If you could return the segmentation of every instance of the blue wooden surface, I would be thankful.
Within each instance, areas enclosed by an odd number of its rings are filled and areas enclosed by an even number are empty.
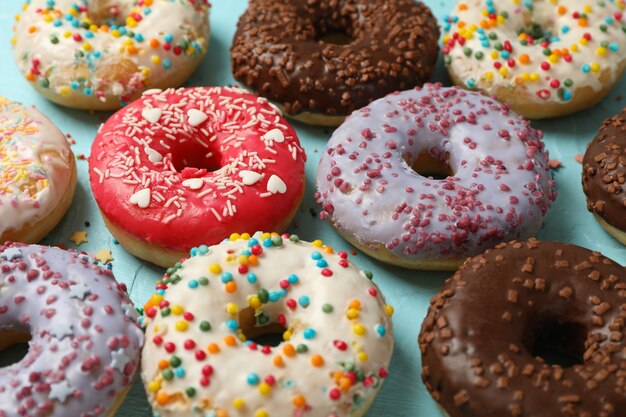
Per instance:
[[[362,268],[374,271],[374,278],[396,310],[394,318],[396,346],[388,379],[368,416],[401,417],[440,417],[440,413],[421,382],[420,375],[421,362],[416,340],[429,300],[449,274],[409,271],[381,264],[360,253],[352,259]],[[580,183],[581,166],[574,159],[576,154],[583,153],[586,145],[604,119],[619,111],[624,105],[620,95],[626,95],[626,82],[624,78],[605,100],[593,109],[571,116],[551,121],[537,122],[535,126],[544,130],[545,140],[553,158],[563,160],[564,166],[555,173],[559,197],[538,237],[545,239],[566,241],[603,252],[622,264],[626,263],[626,250],[602,230],[586,209],[584,196]],[[89,187],[86,160],[78,160],[79,179],[77,192],[71,209],[63,221],[44,243],[62,243],[75,247],[68,239],[74,231],[88,231],[89,243],[80,246],[81,250],[95,252],[102,249],[111,249],[114,257],[113,270],[118,280],[127,284],[132,300],[141,307],[151,293],[155,281],[164,272],[158,268],[141,262],[116,245],[104,226]],[[10,43],[14,15],[21,9],[20,0],[1,0],[0,5],[0,94],[26,104],[34,104],[54,121],[62,131],[75,137],[74,153],[87,155],[98,126],[106,115],[69,110],[48,102],[31,89],[14,65]],[[230,69],[229,50],[238,17],[246,7],[246,0],[215,0],[211,15],[212,37],[209,53],[198,72],[189,80],[189,85],[225,85],[234,84]],[[337,249],[351,249],[331,227],[310,214],[310,208],[316,209],[313,197],[315,176],[320,154],[330,136],[331,130],[296,124],[300,139],[308,154],[307,171],[307,192],[300,210],[290,231],[308,240],[320,238]],[[139,381],[118,413],[119,417],[148,417],[152,415]],[[440,19],[449,12],[453,1],[426,1]],[[434,80],[448,83],[445,71],[440,63]]]

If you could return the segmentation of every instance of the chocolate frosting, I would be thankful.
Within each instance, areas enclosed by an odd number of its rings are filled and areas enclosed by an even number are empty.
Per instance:
[[[600,216],[612,226],[622,231],[626,231],[626,178],[626,107],[621,113],[606,120],[601,127],[599,132],[589,145],[583,160],[583,189],[587,197],[587,204],[588,210]]]
[[[248,10],[240,17],[231,52],[231,60],[234,78],[260,94],[283,105],[288,114],[297,114],[305,111],[330,115],[346,115],[393,91],[403,90],[423,84],[432,75],[437,58],[439,31],[436,21],[429,8],[422,3],[411,0],[251,0]],[[342,32],[352,37],[353,42],[347,45],[330,44],[318,40],[324,36],[335,32]]]
[[[509,242],[468,260],[433,299],[419,337],[423,363],[423,379],[429,391],[451,417],[488,417],[521,416],[544,417],[568,416],[605,417],[622,415],[626,409],[626,348],[624,344],[626,309],[626,270],[601,254],[577,246],[554,242],[540,242],[532,239],[526,242]],[[572,358],[579,363],[568,368],[548,363],[534,353],[538,339],[547,338],[560,344],[561,356],[549,363],[562,363]]]

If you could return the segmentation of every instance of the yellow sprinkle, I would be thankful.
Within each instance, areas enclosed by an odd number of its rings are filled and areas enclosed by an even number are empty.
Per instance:
[[[583,45],[587,45],[588,43],[587,39],[585,38],[581,38],[579,41],[580,44]]]
[[[321,240],[314,240],[311,244],[316,247],[322,247],[323,243]]]
[[[259,391],[261,394],[266,396],[270,394],[271,392],[271,386],[268,384],[264,382],[260,384],[259,385]]]
[[[346,314],[346,315],[348,319],[354,319],[358,317],[359,315],[359,310],[358,310],[351,308],[350,310],[349,308]]]
[[[153,392],[157,392],[159,391],[161,387],[161,383],[158,381],[151,381],[148,385],[148,387],[149,391]]]
[[[59,94],[66,96],[70,95],[71,91],[70,87],[68,86],[61,86],[63,87],[59,87],[58,90]]]
[[[263,409],[256,410],[255,417],[269,417],[269,415],[267,411]]]
[[[238,307],[236,304],[232,303],[228,303],[226,306],[226,310],[229,314],[234,315],[236,315],[239,311]]]
[[[183,332],[187,330],[188,328],[188,323],[185,321],[181,321],[183,320],[176,322],[176,326],[175,326],[178,331]]]
[[[171,308],[172,315],[173,314],[179,316],[183,314],[184,314],[185,311],[183,307],[179,305],[176,305]]]
[[[507,77],[509,72],[507,67],[502,67],[499,69],[499,73],[500,73],[502,77],[506,78]]]
[[[121,36],[121,32],[120,34],[119,30],[116,29],[111,31],[111,35],[116,38],[119,38]]]
[[[491,52],[490,55],[492,59],[498,59],[500,55],[499,54],[498,52],[494,50],[494,51]]]
[[[591,71],[595,73],[599,72],[601,67],[600,66],[598,63],[594,62],[591,65]]]
[[[390,305],[385,305],[385,311],[387,315],[391,317],[394,313],[394,308]]]
[[[218,264],[211,264],[209,267],[209,271],[214,274],[220,274],[222,271],[222,269],[220,265]]]
[[[153,55],[151,58],[152,63],[156,65],[159,64],[160,64],[161,60],[159,56],[157,55]]]
[[[241,236],[237,233],[232,233],[229,238],[230,241],[235,241],[239,239],[240,237]]]
[[[47,23],[51,23],[53,21],[53,17],[51,15],[47,15],[44,17],[44,21]]]
[[[360,352],[357,356],[358,360],[362,362],[363,362],[367,361],[368,357],[367,353],[363,352]]]
[[[558,63],[560,58],[556,55],[555,54],[551,54],[548,58],[549,61],[553,64],[554,64]]]
[[[63,36],[66,38],[68,38],[72,36],[71,32],[67,31],[65,32],[64,32]]]
[[[602,57],[606,55],[607,51],[607,49],[603,47],[600,47],[596,49],[596,53],[598,56],[602,56]]]
[[[92,49],[92,47],[90,43],[89,42],[85,42],[83,45],[83,49],[86,51],[91,51]]]
[[[266,232],[261,235],[261,241],[262,241],[266,239],[271,237],[271,234]]]
[[[251,238],[250,234],[248,233],[242,233],[240,237],[242,238],[240,239],[246,240],[250,240]]]
[[[254,296],[250,296],[248,300],[248,305],[253,308],[255,309],[259,308],[262,304],[258,296],[256,295],[252,295]]]
[[[245,406],[245,402],[244,399],[240,398],[237,398],[233,400],[233,407],[237,409],[239,409]]]
[[[588,14],[588,13],[592,13],[592,6],[590,5],[586,5],[584,9],[584,12]]]
[[[485,79],[488,80],[492,80],[493,78],[493,72],[491,71],[489,71],[485,73]]]
[[[366,329],[363,325],[359,324],[357,324],[353,326],[353,330],[355,334],[360,335],[365,335],[366,331]]]
[[[289,330],[288,330],[283,333],[283,338],[285,341],[289,341],[293,335],[293,333]]]
[[[240,265],[247,265],[248,263],[248,256],[244,255],[239,255],[237,259],[237,260]]]
[[[579,50],[579,48],[577,44],[574,44],[570,46],[570,51],[574,52],[578,52]]]

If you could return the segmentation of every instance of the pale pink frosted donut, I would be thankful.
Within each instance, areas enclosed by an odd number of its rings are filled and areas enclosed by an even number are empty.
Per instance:
[[[526,238],[539,231],[551,203],[556,197],[541,132],[532,129],[527,121],[510,111],[508,107],[480,94],[453,88],[444,88],[437,84],[428,84],[423,88],[392,94],[353,114],[333,135],[321,159],[317,180],[317,201],[323,208],[321,218],[330,220],[346,238],[376,258],[406,267],[424,269],[454,269],[465,257],[477,254],[501,241]],[[449,166],[454,175],[440,180],[425,178],[410,168],[423,151]]]

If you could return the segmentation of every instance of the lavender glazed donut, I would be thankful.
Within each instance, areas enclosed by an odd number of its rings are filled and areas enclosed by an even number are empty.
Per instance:
[[[130,387],[138,370],[140,350],[143,343],[143,335],[137,324],[137,315],[123,287],[115,281],[110,271],[97,266],[93,258],[76,252],[39,246],[8,243],[0,246],[0,351],[10,346],[30,340],[28,354],[19,362],[0,369],[0,417],[95,417],[112,416]]]
[[[317,201],[322,207],[321,218],[329,220],[344,238],[371,256],[388,263],[412,269],[454,270],[466,257],[477,254],[502,241],[528,238],[539,230],[556,194],[550,173],[548,154],[544,147],[541,132],[531,128],[528,122],[511,111],[508,106],[480,94],[428,83],[424,87],[387,96],[354,113],[332,136],[321,159],[317,179]]]

